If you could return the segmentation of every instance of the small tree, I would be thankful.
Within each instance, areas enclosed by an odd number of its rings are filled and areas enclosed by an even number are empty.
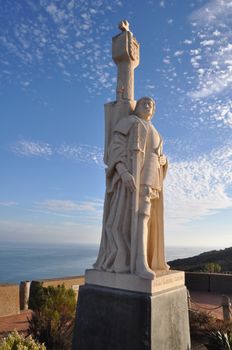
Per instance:
[[[37,293],[34,289],[34,295],[31,301],[30,306],[34,305],[34,312],[31,319],[29,329],[30,333],[40,342],[44,342],[48,350],[66,350],[71,349],[73,327],[74,323],[76,304],[75,292],[71,289],[65,289],[64,285],[56,287],[50,286],[46,288],[39,284],[37,286]]]
[[[15,331],[11,333],[5,338],[4,338],[0,344],[0,350],[46,350],[46,348],[44,344],[40,344],[34,340],[31,336],[25,338],[22,334],[21,336],[17,331]]]
[[[204,266],[204,272],[215,273],[219,273],[221,270],[221,265],[217,263],[209,262],[211,263],[206,263]]]

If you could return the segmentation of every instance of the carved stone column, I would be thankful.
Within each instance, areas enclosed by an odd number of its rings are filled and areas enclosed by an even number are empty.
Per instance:
[[[120,33],[112,38],[112,57],[118,69],[117,72],[116,101],[105,104],[105,136],[104,159],[105,164],[108,165],[108,149],[110,141],[112,137],[112,133],[115,126],[121,118],[128,116],[134,109],[136,102],[134,99],[134,70],[139,64],[139,44],[129,29],[129,24],[125,19],[119,23]]]
[[[112,40],[112,57],[118,68],[117,80],[116,97],[117,101],[125,100],[132,101],[134,100],[134,70],[139,64],[139,44],[129,29],[129,24],[126,20],[119,23],[119,27],[123,32],[115,36]]]

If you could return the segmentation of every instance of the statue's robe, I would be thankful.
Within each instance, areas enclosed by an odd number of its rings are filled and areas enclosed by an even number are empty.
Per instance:
[[[137,240],[138,235],[136,222],[138,221],[140,199],[139,194],[141,185],[147,185],[141,183],[144,171],[144,167],[146,158],[146,146],[148,142],[149,131],[152,127],[158,141],[154,154],[156,161],[153,166],[149,171],[153,171],[155,180],[159,194],[159,199],[151,199],[151,205],[150,216],[148,224],[148,238],[147,257],[149,267],[153,270],[167,270],[169,266],[165,263],[164,250],[163,200],[163,179],[166,173],[167,165],[163,166],[159,165],[159,158],[162,154],[162,140],[156,129],[150,124],[133,115],[121,119],[114,129],[112,140],[109,146],[108,155],[109,162],[106,171],[106,190],[104,208],[103,224],[101,241],[99,253],[94,268],[107,271],[123,273],[127,272],[135,273],[135,267]],[[136,185],[136,190],[133,194],[124,185],[116,169],[117,163],[122,163],[124,166],[134,177]]]

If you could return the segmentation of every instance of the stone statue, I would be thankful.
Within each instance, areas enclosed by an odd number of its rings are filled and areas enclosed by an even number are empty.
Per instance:
[[[156,270],[168,270],[164,255],[163,203],[163,181],[167,168],[167,160],[162,151],[163,143],[160,135],[150,121],[155,111],[155,101],[149,97],[143,97],[135,103],[133,99],[134,69],[139,63],[139,51],[139,45],[129,30],[129,25],[127,21],[122,21],[119,26],[123,33],[113,38],[113,58],[118,66],[118,80],[116,94],[118,101],[105,105],[106,123],[105,162],[107,166],[106,173],[106,189],[101,244],[97,260],[93,267],[97,270],[120,273],[131,273],[146,279],[154,279]]]
[[[155,112],[155,101],[150,97],[142,97],[138,101],[134,101],[134,71],[139,63],[139,44],[129,29],[129,23],[125,19],[119,23],[120,33],[112,38],[112,57],[117,66],[116,100],[105,104],[105,139],[104,160],[106,167],[106,187],[102,233],[99,253],[93,269],[86,269],[85,274],[85,284],[79,288],[76,323],[74,327],[73,350],[96,349],[152,349],[171,349],[186,350],[190,348],[189,324],[186,291],[184,284],[184,271],[171,271],[165,261],[164,252],[163,203],[163,183],[168,165],[166,157],[163,153],[163,144],[161,136],[150,121]]]

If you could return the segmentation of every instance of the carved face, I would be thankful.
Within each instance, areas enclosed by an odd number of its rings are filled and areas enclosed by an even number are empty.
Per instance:
[[[139,100],[136,105],[135,113],[138,117],[148,121],[151,119],[155,109],[155,107],[154,103],[151,99],[147,98],[143,98]]]

